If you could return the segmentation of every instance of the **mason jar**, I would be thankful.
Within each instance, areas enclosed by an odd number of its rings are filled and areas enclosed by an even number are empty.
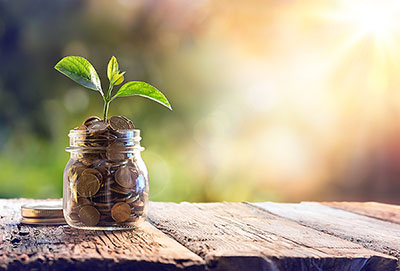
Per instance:
[[[114,131],[97,127],[90,130],[78,127],[69,132],[70,144],[66,149],[71,155],[63,174],[63,208],[65,220],[70,226],[81,229],[102,230],[130,229],[138,227],[145,221],[147,212],[149,188],[147,167],[141,157],[141,151],[145,150],[140,145],[140,130],[134,129]]]

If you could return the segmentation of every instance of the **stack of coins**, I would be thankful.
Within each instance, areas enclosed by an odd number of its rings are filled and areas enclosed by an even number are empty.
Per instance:
[[[131,143],[124,141],[122,130],[134,129],[132,122],[123,116],[112,116],[105,123],[99,117],[91,117],[85,120],[82,125],[78,126],[75,130],[82,130],[81,143],[88,150],[78,154],[68,170],[70,201],[69,208],[67,208],[67,217],[74,226],[109,226],[133,223],[143,215],[145,198],[142,182],[144,177],[138,168],[134,156],[129,148]]]
[[[60,225],[66,223],[63,214],[62,202],[59,200],[47,200],[39,203],[27,204],[21,206],[21,213],[22,217],[21,222],[26,224],[41,225]]]

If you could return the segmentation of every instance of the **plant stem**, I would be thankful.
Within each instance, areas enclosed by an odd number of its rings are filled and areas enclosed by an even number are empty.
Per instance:
[[[111,94],[113,86],[110,81],[110,83],[109,88],[107,94],[107,96],[103,97],[104,102],[103,115],[103,120],[106,121],[107,121],[107,117],[108,113],[109,105],[111,101]]]
[[[104,121],[107,121],[108,110],[109,108],[110,101],[108,101],[104,100],[104,103],[103,116]]]

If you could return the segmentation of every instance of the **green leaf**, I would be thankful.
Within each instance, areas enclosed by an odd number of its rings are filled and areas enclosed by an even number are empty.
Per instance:
[[[108,64],[107,73],[108,78],[110,82],[112,81],[112,77],[116,74],[118,74],[118,69],[119,69],[117,60],[116,59],[113,55]]]
[[[120,85],[124,80],[124,76],[125,72],[119,74],[117,73],[116,75],[115,73],[111,80],[111,84],[115,86],[118,85]]]
[[[90,89],[99,91],[103,96],[100,80],[96,71],[89,61],[82,57],[76,56],[67,56],[62,59],[56,64],[55,69],[65,75],[79,84],[85,87]]]
[[[112,99],[114,99],[120,96],[132,96],[136,95],[148,98],[157,102],[165,106],[171,110],[172,110],[171,106],[166,97],[157,89],[151,85],[147,83],[139,81],[130,81],[132,82],[125,83],[118,91],[113,97]]]

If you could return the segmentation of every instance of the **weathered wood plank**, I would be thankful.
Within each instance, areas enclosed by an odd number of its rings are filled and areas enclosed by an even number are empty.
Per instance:
[[[318,203],[306,202],[298,204],[287,204],[267,202],[261,203],[252,203],[252,205],[259,207],[269,212],[291,220],[320,231],[334,235],[343,239],[348,240],[361,245],[366,248],[399,258],[400,256],[400,225],[384,221],[358,214],[322,205]]]
[[[323,233],[288,220],[284,219],[243,203],[208,203],[200,204],[151,202],[149,216],[151,223],[206,260],[207,268],[211,270],[272,270],[276,271],[329,270],[339,271],[344,270],[396,270],[396,259],[364,248],[356,244]]]
[[[201,258],[155,228],[147,222],[139,231],[115,231],[111,232],[101,231],[86,231],[74,229],[67,226],[31,226],[20,224],[20,208],[21,204],[35,201],[29,200],[0,200],[0,270],[79,270],[83,269],[94,270],[204,270],[204,262]]]
[[[364,215],[395,223],[400,224],[400,206],[396,205],[387,204],[374,202],[322,202],[321,204],[336,208],[345,210]]]

